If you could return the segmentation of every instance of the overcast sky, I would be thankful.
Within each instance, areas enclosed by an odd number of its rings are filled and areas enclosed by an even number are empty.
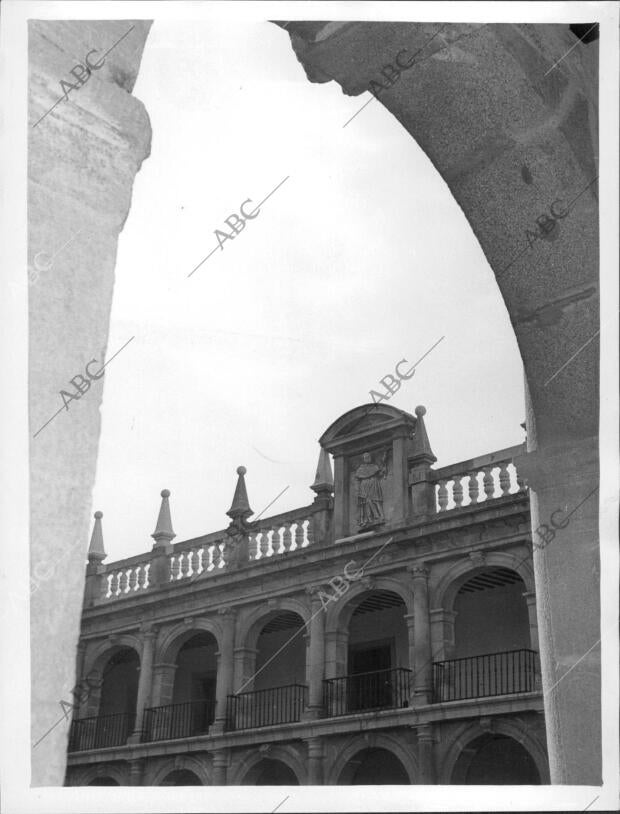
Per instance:
[[[286,486],[290,487],[266,515],[309,504],[321,433],[344,412],[370,401],[369,393],[402,357],[413,363],[442,336],[446,336],[388,403],[411,412],[424,403],[429,437],[440,467],[523,441],[524,414],[522,364],[508,316],[490,268],[464,216],[423,151],[375,99],[346,127],[342,126],[371,96],[346,97],[336,83],[311,84],[297,61],[285,31],[269,23],[155,22],[148,37],[134,95],[145,103],[153,126],[152,152],[136,177],[130,213],[120,238],[107,358],[132,337],[136,337],[106,369],[94,508],[102,510],[107,561],[150,551],[162,488],[169,488],[176,542],[226,527],[238,464],[246,465],[250,504],[257,514]],[[288,177],[234,241],[226,241],[189,279],[187,275],[218,244],[214,232],[248,197],[256,204]]]

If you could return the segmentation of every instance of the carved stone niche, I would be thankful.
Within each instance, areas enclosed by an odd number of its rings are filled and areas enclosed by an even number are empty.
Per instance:
[[[417,425],[415,416],[383,403],[362,405],[344,414],[329,427],[320,439],[321,447],[334,456],[334,535],[336,540],[360,534],[376,532],[409,522],[408,456],[412,454],[412,433]]]

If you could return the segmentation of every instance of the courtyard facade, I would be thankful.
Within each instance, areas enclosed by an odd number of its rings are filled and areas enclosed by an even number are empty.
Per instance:
[[[90,546],[76,672],[79,686],[69,740],[67,785],[147,785],[548,784],[549,778],[541,688],[528,489],[513,465],[525,448],[519,445],[439,468],[426,431],[423,406],[411,414],[383,403],[354,408],[336,420],[321,436],[312,500],[304,507],[251,521],[251,474],[238,467],[227,528],[175,544],[170,493],[164,488],[151,551],[106,565],[101,512],[96,513]]]

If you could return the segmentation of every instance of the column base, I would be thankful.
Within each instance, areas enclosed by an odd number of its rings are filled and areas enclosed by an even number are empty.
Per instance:
[[[322,715],[323,709],[322,705],[320,706],[309,706],[305,708],[301,715],[301,721],[311,721],[319,719]]]
[[[226,719],[216,719],[209,727],[209,735],[220,735],[225,733],[226,729]]]

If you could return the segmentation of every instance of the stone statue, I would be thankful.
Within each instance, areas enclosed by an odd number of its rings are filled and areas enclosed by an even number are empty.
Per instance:
[[[357,483],[358,527],[362,527],[384,522],[383,503],[383,493],[381,483],[381,479],[385,477],[386,452],[381,466],[372,462],[372,456],[368,453],[363,453],[363,462],[354,473]]]

